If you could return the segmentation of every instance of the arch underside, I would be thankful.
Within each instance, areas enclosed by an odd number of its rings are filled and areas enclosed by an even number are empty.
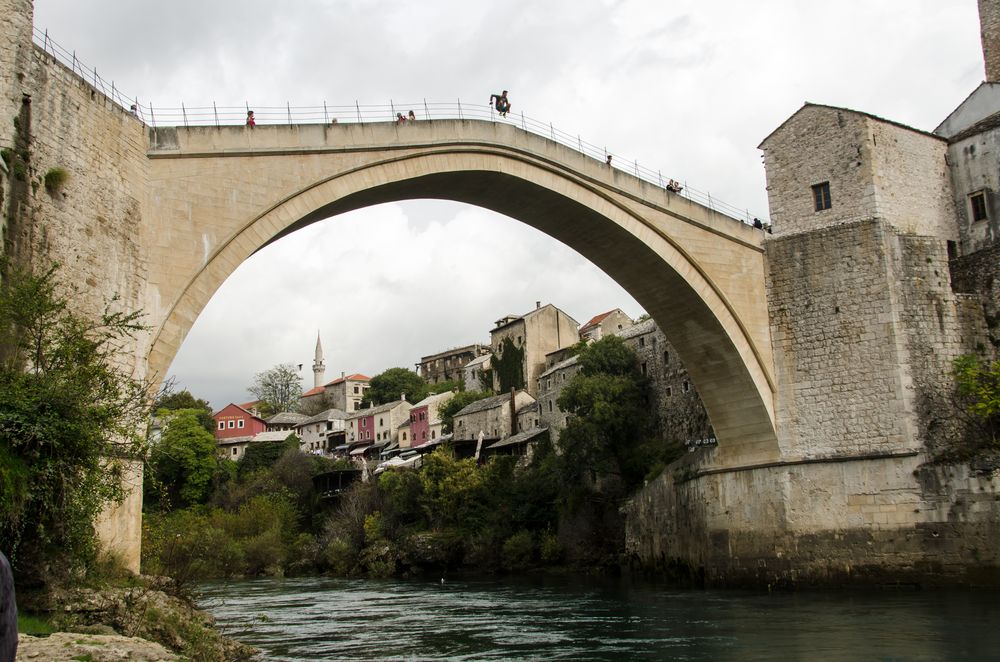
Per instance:
[[[496,170],[451,169],[395,179],[388,175],[373,184],[370,174],[344,195],[342,183],[337,194],[319,192],[324,183],[314,185],[260,215],[236,233],[244,235],[263,222],[275,229],[245,255],[227,259],[237,264],[260,248],[314,222],[373,205],[415,199],[438,199],[462,202],[504,214],[527,224],[570,246],[614,279],[650,313],[678,353],[697,388],[719,440],[719,461],[730,455],[764,461],[778,457],[773,422],[773,396],[767,383],[770,367],[762,364],[747,333],[723,296],[715,296],[704,278],[696,285],[689,281],[698,278],[697,265],[686,263],[669,241],[643,229],[640,233],[627,224],[642,225],[642,219],[610,220],[607,209],[617,209],[615,215],[626,217],[635,215],[617,203],[584,204],[577,199],[596,198],[593,190],[571,196],[539,184],[527,178]],[[210,276],[208,266],[193,279],[218,279],[185,291],[208,293],[204,301],[190,301],[196,307],[195,317],[229,273]],[[313,205],[310,211],[289,217],[287,208],[294,198],[330,200]],[[228,249],[223,246],[212,260],[220,257]],[[275,217],[290,219],[275,225]]]

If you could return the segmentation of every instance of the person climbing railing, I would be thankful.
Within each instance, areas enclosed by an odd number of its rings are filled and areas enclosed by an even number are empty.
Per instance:
[[[601,147],[583,140],[580,136],[559,130],[550,122],[539,121],[521,113],[501,115],[492,103],[469,103],[461,100],[436,102],[424,99],[402,103],[392,100],[387,104],[326,104],[307,106],[268,106],[246,102],[240,106],[219,106],[214,102],[210,105],[188,106],[182,102],[179,107],[156,107],[150,102],[146,104],[122,94],[113,81],[108,81],[99,76],[95,68],[87,67],[72,53],[52,41],[48,34],[35,28],[34,34],[37,45],[65,65],[124,110],[150,126],[210,126],[249,125],[247,118],[251,110],[255,126],[282,124],[324,124],[392,122],[402,125],[442,119],[477,120],[510,124],[573,149],[610,167],[629,174],[671,193],[694,201],[749,225],[754,217],[748,210],[725,203],[709,193],[692,187],[685,181],[677,181]]]

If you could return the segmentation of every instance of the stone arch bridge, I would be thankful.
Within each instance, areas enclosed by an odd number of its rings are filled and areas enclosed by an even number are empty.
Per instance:
[[[438,120],[407,123],[212,127],[148,128],[148,182],[142,206],[141,240],[147,272],[145,307],[154,331],[148,356],[150,376],[162,378],[199,313],[228,276],[255,251],[307,224],[351,210],[387,202],[421,198],[447,199],[472,204],[513,217],[572,247],[616,280],[653,316],[676,349],[698,388],[720,443],[716,459],[722,465],[773,461],[779,458],[775,429],[775,388],[765,288],[765,263],[762,233],[745,224],[548,139],[507,124],[472,120]]]

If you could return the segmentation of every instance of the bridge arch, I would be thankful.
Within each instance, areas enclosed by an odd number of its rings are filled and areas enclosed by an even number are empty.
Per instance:
[[[322,142],[283,127],[151,130],[150,167],[151,193],[143,221],[158,230],[150,240],[164,252],[192,257],[152,275],[150,296],[157,318],[149,359],[151,373],[163,375],[201,310],[230,274],[255,251],[313,222],[367,206],[418,198],[448,199],[492,210],[522,221],[575,249],[619,283],[654,317],[681,357],[699,391],[720,441],[718,463],[769,461],[779,457],[774,428],[774,393],[759,233],[681,197],[649,185],[549,141],[506,125],[467,121],[427,123],[431,136],[404,134],[392,125],[368,127],[369,134],[337,135],[340,127],[298,127],[316,133],[322,129]],[[447,140],[433,139],[444,133],[440,124],[458,124]],[[154,273],[164,256],[150,261]]]

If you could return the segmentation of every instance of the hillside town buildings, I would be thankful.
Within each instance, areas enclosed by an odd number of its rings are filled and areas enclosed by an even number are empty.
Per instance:
[[[505,391],[512,387],[524,387],[533,398],[537,395],[537,377],[544,370],[546,353],[575,344],[579,339],[578,331],[579,325],[573,318],[553,305],[536,302],[535,309],[523,315],[507,315],[497,320],[491,334],[493,389],[498,392]]]
[[[441,352],[428,356],[422,357],[417,365],[417,371],[428,384],[435,384],[447,381],[464,381],[464,368],[473,360],[488,354],[491,349],[486,345],[474,344]]]
[[[508,353],[507,370],[521,378],[512,390],[474,402],[455,414],[453,432],[445,435],[440,410],[455,394],[450,391],[431,395],[416,403],[409,403],[403,393],[397,401],[362,409],[360,405],[370,380],[361,374],[345,375],[314,387],[302,395],[304,405],[339,402],[350,408],[330,407],[312,416],[288,412],[275,415],[265,423],[268,431],[297,434],[302,452],[344,455],[359,463],[373,464],[402,452],[429,450],[446,441],[462,456],[499,453],[530,457],[532,445],[545,437],[555,439],[572,417],[558,407],[559,396],[580,369],[576,356],[580,342],[593,342],[612,334],[621,337],[637,356],[637,370],[649,379],[664,439],[691,447],[715,442],[704,409],[689,378],[660,329],[650,318],[636,324],[619,308],[595,315],[582,327],[557,307],[536,302],[535,309],[522,316],[507,315],[496,322],[490,336],[496,353],[476,343],[421,358],[421,373],[441,382],[461,376],[466,390],[479,391],[499,383],[492,364],[504,365],[503,351]],[[222,430],[233,420],[233,440],[225,442],[224,455],[237,460],[249,445],[265,438],[249,427],[249,413],[232,404]],[[314,362],[314,380],[323,379],[322,345],[317,337]],[[246,419],[241,429],[238,417]]]

